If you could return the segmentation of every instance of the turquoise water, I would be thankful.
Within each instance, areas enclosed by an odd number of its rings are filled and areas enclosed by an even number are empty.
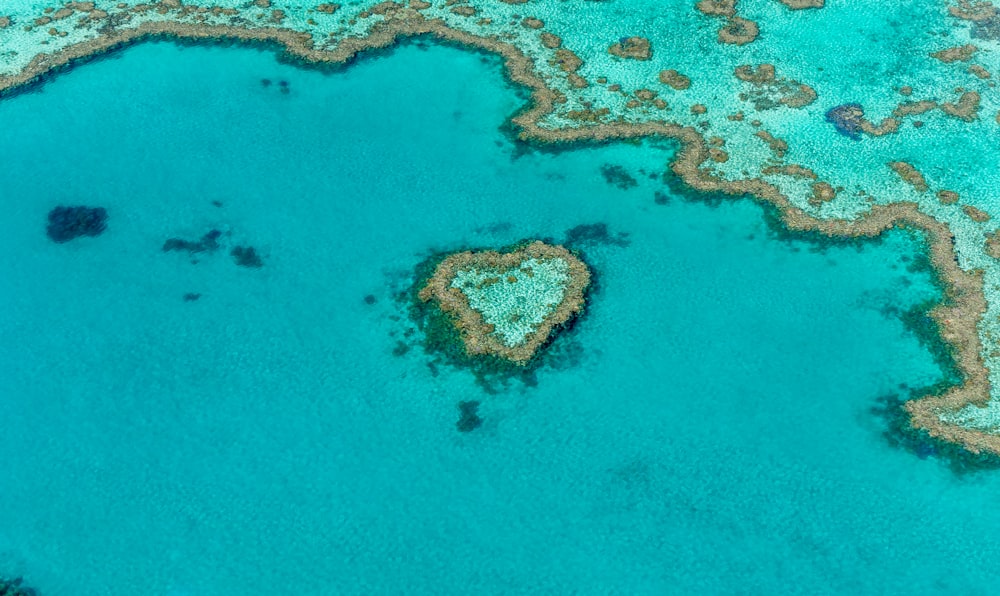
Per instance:
[[[4,470],[0,500],[0,575],[20,575],[47,594],[714,593],[988,593],[996,582],[997,474],[956,476],[943,463],[889,447],[872,408],[884,394],[935,383],[941,375],[930,354],[887,308],[905,309],[937,295],[927,272],[907,270],[922,252],[921,240],[901,231],[861,248],[782,240],[768,229],[759,207],[746,200],[711,204],[672,193],[659,176],[675,147],[652,141],[551,153],[515,147],[499,127],[522,103],[495,60],[450,48],[411,46],[328,75],[278,63],[269,51],[143,44],[60,77],[33,93],[0,100],[0,162],[5,168],[0,225],[0,409]],[[422,350],[393,351],[408,325],[394,294],[405,288],[414,267],[432,252],[476,246],[499,247],[530,236],[562,239],[573,226],[597,223],[628,236],[628,243],[582,247],[600,282],[584,320],[554,346],[573,357],[539,372],[537,382],[488,395],[466,371],[430,368]],[[57,204],[100,204],[111,214],[105,234],[57,245],[44,236],[45,213]],[[222,229],[227,250],[195,256],[160,250],[167,237],[196,239],[211,229]],[[455,430],[461,400],[480,400],[484,425],[469,434]],[[239,268],[227,254],[233,245],[256,246],[265,266]],[[605,165],[621,165],[638,183],[622,190],[601,176]]]

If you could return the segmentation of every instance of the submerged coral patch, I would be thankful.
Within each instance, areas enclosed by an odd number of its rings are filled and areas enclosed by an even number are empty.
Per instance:
[[[860,141],[862,129],[862,123],[864,119],[864,111],[860,103],[847,103],[832,108],[827,111],[825,115],[826,121],[834,125],[835,129],[841,134]]]
[[[464,433],[470,432],[482,425],[482,419],[477,413],[481,402],[472,400],[474,401],[459,401],[458,406],[460,417],[456,424],[457,430]]]
[[[10,579],[0,578],[0,596],[38,596],[38,592],[34,588],[24,585],[21,577]]]
[[[448,314],[463,343],[466,353],[471,356],[486,355],[499,357],[519,365],[526,364],[547,341],[554,330],[582,311],[584,304],[584,293],[590,282],[590,270],[580,259],[563,247],[537,241],[511,252],[503,253],[492,251],[458,253],[445,258],[419,293],[419,299],[425,302],[434,301],[442,311]]]
[[[626,232],[620,232],[612,235],[606,223],[596,223],[594,224],[582,224],[574,227],[567,231],[565,245],[572,247],[592,246],[607,245],[621,247],[627,247],[631,242],[628,238],[629,234]]]
[[[600,169],[602,176],[606,182],[622,190],[628,190],[637,186],[638,182],[635,177],[628,173],[628,171],[622,166],[614,164],[603,164]]]
[[[72,206],[73,207],[59,206],[50,211],[48,215],[47,235],[53,242],[64,243],[81,236],[97,236],[104,232],[108,216],[107,211],[100,207]]]
[[[259,268],[263,266],[262,260],[254,247],[250,246],[236,246],[231,251],[231,255],[237,265],[250,268]]]
[[[220,248],[219,239],[223,233],[220,230],[212,229],[196,241],[187,240],[180,238],[171,238],[167,239],[162,247],[162,252],[181,251],[185,251],[192,254],[203,252],[213,252]]]

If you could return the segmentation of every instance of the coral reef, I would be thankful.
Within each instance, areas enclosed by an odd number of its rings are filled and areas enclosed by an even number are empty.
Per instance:
[[[825,113],[826,121],[832,123],[837,131],[856,140],[860,140],[862,132],[873,136],[880,136],[897,132],[900,123],[897,118],[886,118],[877,126],[866,118],[863,107],[857,103],[848,103],[833,107]]]
[[[258,18],[260,7],[235,9],[197,5],[196,1],[163,0],[157,3],[98,8],[87,2],[76,2],[37,15],[13,14],[0,35],[21,34],[22,27],[50,32],[33,53],[7,54],[10,66],[0,77],[0,93],[15,93],[65,65],[152,37],[212,41],[221,39],[281,45],[287,59],[326,65],[343,65],[365,50],[388,47],[402,39],[425,35],[447,42],[489,51],[502,56],[510,79],[530,91],[531,99],[508,123],[518,141],[559,144],[658,137],[677,140],[682,146],[670,168],[675,175],[695,190],[722,195],[749,195],[773,208],[787,227],[825,235],[874,236],[891,227],[905,226],[923,230],[930,243],[932,260],[946,290],[946,302],[929,312],[956,355],[962,384],[936,395],[923,396],[905,405],[913,424],[944,440],[956,441],[972,451],[1000,452],[1000,434],[959,425],[948,413],[967,406],[985,405],[990,399],[990,384],[984,358],[997,362],[977,328],[989,329],[995,318],[986,316],[985,274],[976,264],[985,254],[961,255],[963,266],[958,265],[959,250],[983,244],[969,236],[983,231],[956,208],[962,222],[938,220],[928,214],[926,200],[902,184],[892,190],[909,192],[876,204],[873,196],[852,188],[850,194],[872,199],[864,210],[848,217],[830,209],[830,218],[819,219],[802,210],[812,183],[801,184],[793,197],[787,178],[818,181],[806,161],[800,166],[777,164],[770,159],[757,170],[733,171],[705,167],[722,159],[721,148],[710,145],[705,137],[720,133],[710,119],[744,123],[744,112],[712,114],[694,120],[682,108],[673,112],[678,121],[665,121],[658,112],[649,120],[626,120],[620,108],[570,96],[573,91],[589,84],[578,73],[584,61],[553,32],[520,25],[523,19],[512,20],[510,31],[487,30],[488,18],[463,18],[450,13],[455,1],[436,8],[420,0],[384,2],[371,7],[343,4],[333,18],[318,9],[311,12],[316,19],[340,18],[344,12],[362,10],[343,17],[348,26],[371,19],[364,29],[349,33],[343,28],[308,29],[271,11]],[[875,125],[866,118],[860,104],[843,104],[826,113],[838,132],[854,138],[892,134],[900,129],[900,117],[918,113],[929,105],[900,104],[899,113]],[[759,109],[800,106],[815,99],[815,90],[794,81],[779,82],[772,72],[770,78],[742,81],[746,99]],[[961,0],[947,10],[954,18],[970,22],[972,37],[1000,38],[997,10],[991,3]],[[959,88],[957,101],[938,105],[943,113],[965,122],[976,121],[982,94],[990,83],[969,67],[970,89]],[[695,6],[701,13],[724,21],[725,36],[739,32],[735,0],[700,0]],[[708,112],[700,87],[690,90],[691,113],[701,116]],[[544,50],[540,54],[522,43],[525,35]],[[785,7],[817,3],[788,0]],[[947,202],[941,195],[927,194],[927,200]],[[903,96],[914,92],[906,85],[897,88]],[[995,111],[994,102],[988,97],[982,103]],[[759,127],[761,122],[747,118],[747,125]],[[545,70],[550,59],[559,71]],[[984,51],[974,55],[985,61],[989,53]],[[521,4],[522,0],[502,0],[509,4]]]
[[[612,235],[606,223],[596,223],[594,224],[582,224],[574,227],[566,232],[566,238],[563,244],[568,247],[579,248],[602,245],[608,246],[627,247],[630,243],[627,232],[620,232]]]
[[[660,81],[676,90],[681,90],[688,89],[691,83],[690,78],[673,69],[668,69],[660,72],[658,76]]]
[[[259,268],[263,266],[263,263],[255,248],[251,246],[234,246],[231,251],[231,255],[237,265],[249,268]]]
[[[800,108],[811,104],[817,97],[816,91],[809,86],[796,81],[776,76],[774,65],[764,63],[755,68],[750,65],[741,65],[735,69],[734,76],[741,81],[750,85],[750,89],[739,94],[740,100],[752,102],[756,110],[760,111],[773,109],[782,106],[793,108]]]
[[[459,432],[467,433],[472,431],[481,426],[482,422],[482,418],[478,414],[478,410],[480,405],[479,401],[469,400],[471,401],[459,401],[458,406],[460,414],[459,420],[456,423],[456,427]]]
[[[864,112],[860,103],[849,103],[833,107],[825,113],[826,121],[832,123],[837,131],[842,134],[857,140],[861,138],[862,127],[862,123],[864,119]]]
[[[469,356],[488,355],[502,358],[523,366],[533,358],[537,350],[548,341],[551,333],[580,312],[584,306],[584,293],[590,282],[590,271],[580,259],[564,248],[535,241],[514,251],[502,253],[492,251],[456,253],[444,259],[418,295],[422,302],[435,301],[443,312],[449,314]]]
[[[940,109],[947,114],[955,117],[967,122],[974,120],[977,116],[980,105],[980,94],[974,91],[966,91],[961,94],[958,102],[949,102],[941,104]]]
[[[793,10],[798,10],[812,8],[823,8],[826,0],[780,0],[781,3]]]
[[[903,161],[894,161],[887,164],[900,178],[912,186],[917,192],[927,192],[928,186],[923,175],[912,165]]]
[[[966,45],[953,47],[931,53],[930,56],[945,63],[951,63],[957,61],[969,61],[973,55],[978,49],[975,45],[967,44]]]
[[[759,28],[756,22],[739,17],[732,17],[727,20],[725,25],[718,30],[718,41],[725,44],[744,45],[755,41],[759,33]]]
[[[601,166],[601,174],[606,182],[622,190],[627,190],[638,186],[638,181],[622,166],[614,164],[605,164]]]
[[[633,36],[633,37],[624,38],[609,47],[608,52],[613,55],[623,58],[629,58],[643,61],[648,60],[652,57],[652,51],[650,42],[647,38]]]
[[[0,578],[0,596],[38,596],[38,591],[33,588],[23,585],[23,578],[18,577],[11,579]]]
[[[105,231],[108,217],[107,211],[100,207],[74,206],[58,206],[48,213],[47,235],[53,242],[64,243],[81,236],[98,236]]]
[[[203,252],[214,252],[220,248],[219,238],[223,235],[221,231],[216,229],[212,229],[196,241],[191,241],[179,238],[171,238],[167,239],[162,247],[162,251],[166,252],[175,251],[185,251],[192,254]]]

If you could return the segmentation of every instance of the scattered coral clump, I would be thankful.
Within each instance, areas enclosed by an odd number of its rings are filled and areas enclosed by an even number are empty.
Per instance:
[[[81,236],[98,236],[105,231],[108,217],[107,211],[100,207],[72,206],[73,207],[59,206],[50,211],[48,215],[47,235],[53,242],[64,243]]]
[[[609,47],[608,52],[613,55],[624,58],[629,58],[643,61],[651,59],[652,53],[651,45],[648,39],[634,36],[622,39],[618,42]]]

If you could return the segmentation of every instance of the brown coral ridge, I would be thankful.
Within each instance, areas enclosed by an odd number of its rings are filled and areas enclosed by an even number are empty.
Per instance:
[[[750,85],[750,90],[740,93],[739,98],[743,101],[750,101],[758,112],[782,106],[793,108],[805,107],[817,99],[816,91],[811,87],[794,80],[778,77],[773,65],[765,63],[755,68],[750,65],[740,65],[734,71],[734,76],[739,80]]]
[[[815,180],[819,177],[812,170],[796,164],[788,164],[786,165],[772,165],[762,168],[762,174],[769,175],[778,174],[800,179]]]
[[[660,82],[667,85],[676,90],[684,90],[689,88],[691,83],[690,78],[673,69],[668,69],[660,72],[658,76]]]
[[[642,37],[634,36],[625,38],[609,47],[608,52],[613,55],[623,58],[633,59],[641,61],[645,61],[650,59],[652,55],[651,45],[648,39]]]
[[[986,251],[988,255],[995,259],[1000,260],[1000,230],[997,230],[987,236],[986,245]]]
[[[963,211],[969,218],[978,223],[985,223],[991,219],[988,213],[980,209],[970,205],[966,205],[962,207]]]
[[[740,17],[735,16],[728,19],[723,27],[718,30],[718,40],[720,43],[736,45],[746,45],[756,40],[759,34],[759,27],[756,22]]]
[[[736,15],[736,0],[700,0],[695,5],[697,10],[702,13],[709,16],[728,17],[732,17]]]
[[[585,263],[564,247],[535,241],[515,251],[502,253],[493,251],[474,252],[468,251],[450,255],[441,262],[418,296],[424,302],[435,300],[439,308],[450,317],[461,336],[467,354],[472,357],[486,355],[500,357],[519,365],[525,365],[534,357],[539,348],[548,341],[553,331],[581,312],[585,305],[585,292],[590,283],[590,272]],[[501,272],[517,268],[528,259],[545,260],[564,260],[569,266],[569,275],[563,299],[536,329],[520,345],[508,346],[495,334],[493,326],[485,321],[480,313],[471,307],[467,297],[462,290],[451,285],[458,271],[472,269],[487,269]]]
[[[736,6],[737,0],[699,0],[695,5],[696,10],[708,16],[725,18],[725,22],[718,32],[718,43],[740,45],[744,45],[752,42],[759,36],[759,28],[756,22],[737,16]]]
[[[822,8],[825,4],[825,0],[778,0],[783,4],[790,9],[794,10],[798,10],[814,8]]]
[[[755,136],[762,140],[769,148],[778,160],[784,159],[783,158],[788,149],[788,143],[782,139],[775,137],[770,133],[764,130],[760,130],[755,133]]]
[[[979,1],[971,2],[968,0],[959,0],[955,6],[949,7],[949,14],[956,18],[976,22],[980,22],[989,20],[997,15],[997,10],[991,2],[987,1]]]
[[[576,72],[583,66],[583,60],[571,50],[563,48],[558,48],[554,54],[554,58],[550,60],[550,64],[555,65],[567,75],[567,79],[573,88],[583,88],[588,86],[587,81]]]
[[[824,203],[829,202],[835,199],[837,195],[837,190],[828,183],[824,182],[817,182],[812,185],[812,194],[808,200],[809,204],[814,207],[818,207]]]
[[[930,56],[944,63],[950,63],[958,61],[968,62],[978,49],[975,45],[969,44],[948,48],[936,52],[930,53]]]
[[[917,192],[927,192],[928,186],[923,175],[912,165],[903,161],[892,161],[887,164],[901,179],[912,186]]]
[[[930,312],[962,375],[962,383],[941,394],[924,397],[906,403],[912,425],[940,439],[957,443],[973,453],[986,452],[1000,455],[1000,436],[942,421],[941,414],[969,405],[986,405],[990,396],[990,385],[977,326],[986,309],[982,271],[966,272],[959,265],[949,225],[921,212],[916,204],[904,202],[877,206],[856,220],[819,219],[794,206],[779,188],[760,178],[729,180],[706,173],[701,166],[709,160],[707,142],[697,129],[667,122],[631,123],[602,123],[559,129],[541,127],[538,122],[555,111],[564,96],[547,85],[536,69],[533,60],[514,45],[495,38],[479,36],[451,28],[441,21],[425,19],[418,11],[399,11],[373,27],[365,38],[347,38],[331,49],[316,50],[309,35],[276,28],[247,30],[243,28],[171,22],[145,23],[126,29],[110,29],[99,38],[67,47],[58,53],[37,55],[19,75],[0,77],[0,94],[39,81],[48,73],[82,59],[152,37],[203,40],[220,39],[281,44],[290,57],[314,64],[344,64],[361,52],[390,46],[401,38],[430,34],[438,39],[496,53],[504,58],[507,74],[513,82],[531,90],[530,104],[509,121],[520,140],[559,145],[657,137],[677,140],[681,146],[670,167],[680,180],[696,191],[751,197],[762,203],[773,206],[785,226],[793,232],[810,232],[832,237],[874,237],[893,227],[907,227],[924,231],[929,244],[931,261],[944,289],[944,301]]]
[[[967,91],[962,93],[957,102],[950,102],[941,104],[940,109],[947,114],[967,122],[970,122],[976,119],[980,105],[980,95],[974,91]]]
[[[867,118],[861,105],[852,103],[834,107],[827,112],[827,120],[833,123],[838,130],[854,138],[858,138],[859,132],[872,136],[881,136],[896,133],[901,123],[899,116],[894,111],[894,116],[884,118],[877,126]],[[907,113],[923,113],[913,110],[920,110],[927,111],[925,106],[919,106],[927,102],[904,102],[897,106],[896,111]]]

